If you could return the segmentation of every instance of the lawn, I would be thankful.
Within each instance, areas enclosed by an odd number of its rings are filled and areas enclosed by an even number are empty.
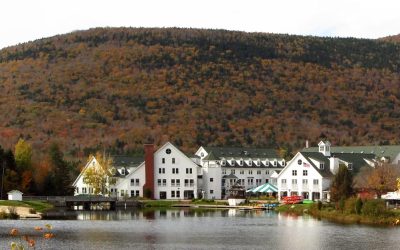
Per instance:
[[[36,201],[14,201],[4,200],[0,200],[0,206],[13,206],[28,207],[32,208],[36,211],[39,212],[49,209],[53,207],[54,206],[46,202]]]

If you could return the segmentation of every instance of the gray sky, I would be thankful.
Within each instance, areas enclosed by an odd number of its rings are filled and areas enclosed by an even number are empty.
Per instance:
[[[12,0],[0,0],[0,48],[45,37],[96,27],[173,27],[216,28],[254,32],[286,33],[303,35],[353,37],[366,38],[377,38],[400,33],[400,0],[246,0],[240,1],[232,0],[129,0]]]

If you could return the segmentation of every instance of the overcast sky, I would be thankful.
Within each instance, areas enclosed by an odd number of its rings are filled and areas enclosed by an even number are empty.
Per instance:
[[[245,0],[241,1],[235,0],[116,0],[109,1],[103,0],[0,0],[0,48],[45,37],[96,27],[176,27],[213,28],[254,32],[286,33],[303,35],[353,37],[366,38],[376,38],[400,33],[400,0]]]

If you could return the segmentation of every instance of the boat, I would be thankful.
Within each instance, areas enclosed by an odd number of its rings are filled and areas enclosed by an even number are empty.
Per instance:
[[[285,196],[287,197],[283,197],[282,200],[284,204],[298,204],[303,202],[303,197],[301,196]]]

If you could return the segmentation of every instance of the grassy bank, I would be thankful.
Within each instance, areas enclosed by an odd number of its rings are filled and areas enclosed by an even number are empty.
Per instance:
[[[16,201],[0,200],[0,206],[17,207],[27,207],[31,208],[35,211],[38,212],[42,212],[51,208],[54,206],[46,202],[36,201]]]
[[[395,210],[388,210],[384,207],[384,203],[378,200],[366,201],[364,203],[364,207],[357,211],[353,204],[355,203],[353,198],[345,201],[345,203],[341,208],[334,204],[326,204],[318,206],[318,203],[309,204],[282,205],[276,208],[276,211],[284,213],[289,213],[299,215],[308,214],[319,219],[326,219],[334,222],[346,224],[363,224],[389,226],[400,225],[400,212]]]

